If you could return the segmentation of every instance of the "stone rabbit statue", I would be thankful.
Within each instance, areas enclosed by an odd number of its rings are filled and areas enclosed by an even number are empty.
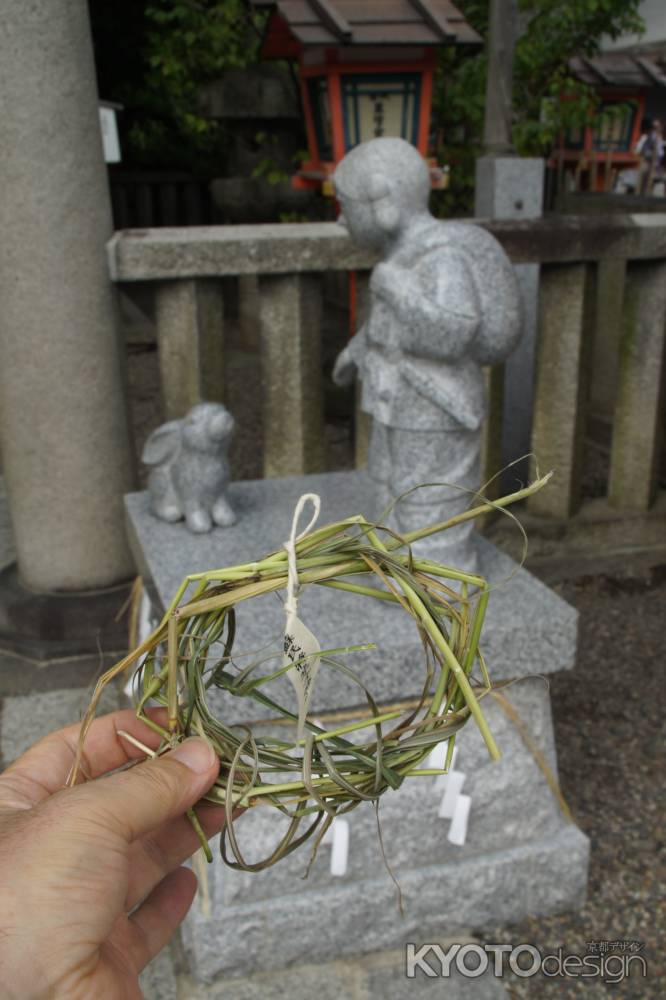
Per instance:
[[[209,532],[214,524],[224,527],[232,525],[237,519],[225,496],[230,477],[227,454],[230,438],[234,428],[234,418],[222,404],[205,402],[193,406],[183,419],[170,421],[157,428],[147,440],[142,453],[142,461],[150,467],[149,488],[152,510],[156,516],[166,521],[175,522],[184,518],[188,529],[195,533]]]

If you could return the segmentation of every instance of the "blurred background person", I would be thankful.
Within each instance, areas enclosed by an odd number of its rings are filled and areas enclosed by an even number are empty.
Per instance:
[[[662,179],[662,164],[664,153],[663,126],[660,120],[654,118],[649,129],[643,129],[634,151],[641,159],[638,171],[638,194],[652,194],[653,185]]]

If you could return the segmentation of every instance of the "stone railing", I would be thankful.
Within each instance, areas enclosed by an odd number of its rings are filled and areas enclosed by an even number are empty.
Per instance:
[[[594,357],[601,355],[594,334],[605,336],[602,351],[617,351],[608,503],[616,508],[646,511],[655,498],[661,377],[666,315],[666,215],[652,214],[600,218],[568,217],[518,222],[482,222],[500,241],[514,263],[541,264],[532,445],[541,467],[559,470],[550,488],[531,499],[531,513],[567,519],[579,508],[582,448]],[[167,416],[177,416],[200,398],[220,398],[224,361],[223,276],[258,276],[258,308],[263,374],[264,469],[266,476],[298,474],[321,468],[323,432],[321,366],[322,275],[328,271],[358,271],[361,309],[373,258],[353,246],[346,234],[333,223],[122,231],[109,244],[110,271],[116,283],[155,282],[158,339]],[[495,418],[490,433],[496,444],[500,429]]]

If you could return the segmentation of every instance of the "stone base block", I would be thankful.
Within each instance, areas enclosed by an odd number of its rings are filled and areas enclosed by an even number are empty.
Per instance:
[[[476,190],[475,213],[478,217],[498,219],[520,219],[539,218],[543,213],[543,197],[545,162],[542,158],[528,158],[516,156],[491,156],[479,157],[476,162]]]
[[[398,913],[395,887],[384,867],[373,806],[364,803],[347,815],[349,846],[344,872],[333,874],[329,844],[322,844],[307,881],[301,879],[310,856],[309,844],[262,873],[235,872],[218,860],[208,870],[212,915],[207,919],[196,905],[183,929],[193,969],[206,982],[221,974],[236,975],[404,946],[407,941],[437,940],[429,937],[579,906],[586,890],[588,840],[565,818],[536,757],[556,776],[557,768],[547,687],[540,675],[572,667],[576,645],[576,612],[550,590],[480,536],[477,540],[481,572],[493,584],[482,644],[493,681],[515,680],[482,700],[483,711],[503,757],[493,764],[473,721],[457,736],[456,791],[470,797],[467,838],[461,846],[451,841],[451,819],[439,816],[446,788],[439,777],[415,777],[381,797],[379,814],[386,857],[405,895],[405,917]],[[184,574],[252,561],[280,547],[289,536],[294,506],[302,492],[317,492],[322,498],[321,524],[359,513],[373,517],[373,485],[364,473],[351,472],[234,483],[229,498],[241,516],[237,525],[203,537],[189,535],[182,526],[164,524],[150,514],[145,493],[127,497],[131,544],[147,583],[162,607],[169,603]],[[420,693],[424,677],[422,648],[410,617],[378,601],[313,586],[302,590],[298,612],[325,648],[376,641],[378,650],[349,657],[378,703],[401,700]],[[272,594],[237,607],[237,652],[256,650],[279,638],[284,626],[283,602]],[[245,858],[252,863],[268,856],[280,837],[283,818],[270,807],[255,807],[237,820],[237,836]],[[360,704],[359,692],[324,663],[317,677],[311,715]],[[214,714],[228,722],[261,718],[260,705],[211,690],[208,697]],[[292,707],[295,695],[285,678],[269,686],[269,695]],[[518,728],[508,715],[504,698],[521,721]]]
[[[43,691],[26,695],[3,697],[0,712],[0,758],[2,766],[6,766],[28,750],[37,741],[51,732],[81,721],[90,702],[90,690],[83,687],[73,687]],[[103,693],[99,708],[99,715],[115,711],[120,707],[118,690],[111,684]]]
[[[187,994],[189,1000],[285,1000],[310,1000],[314,995],[319,1000],[404,1000],[420,1000],[425,997],[444,997],[448,1000],[509,1000],[504,979],[495,977],[490,967],[480,976],[468,977],[459,973],[454,960],[446,977],[431,978],[418,967],[409,979],[406,972],[405,948],[374,953],[355,960],[348,957],[342,960],[294,965],[277,971],[259,972],[243,977],[224,977]],[[446,953],[452,945],[474,944],[462,933],[455,942],[438,937],[436,942]],[[145,991],[146,1000],[170,1000],[170,994]],[[475,958],[469,958],[470,968]]]
[[[205,919],[196,903],[184,926],[184,938],[192,969],[205,982],[223,972],[228,974],[281,968],[296,961],[324,961],[342,956],[404,946],[406,942],[436,941],[443,929],[449,938],[456,929],[481,927],[488,924],[517,922],[527,914],[542,915],[580,906],[584,901],[589,847],[587,838],[573,825],[567,825],[535,842],[478,856],[397,872],[405,898],[405,917],[401,917],[397,909],[395,888],[386,874],[377,868],[371,877],[311,892],[302,892],[223,908],[215,905],[211,918]],[[415,860],[418,852],[418,826],[414,832]]]
[[[441,819],[438,814],[444,793],[444,781],[436,777],[416,777],[406,780],[397,791],[387,791],[380,800],[379,816],[387,858],[397,872],[408,871],[416,865],[444,864],[534,842],[552,834],[562,823],[562,813],[531,750],[497,698],[490,696],[481,701],[484,714],[503,757],[494,763],[473,720],[456,737],[457,754],[454,769],[457,781],[464,782],[459,790],[471,797],[466,844],[459,846],[447,841],[451,819]],[[343,876],[331,876],[331,847],[322,845],[306,881],[301,880],[311,852],[307,845],[267,871],[256,873],[236,872],[220,862],[208,869],[213,897],[222,908],[322,889],[345,882],[355,884],[373,873],[379,877],[385,874],[377,832],[374,806],[365,802],[348,815],[349,843],[347,870]],[[501,691],[527,731],[532,745],[538,747],[553,775],[557,770],[548,691],[541,678],[530,678]],[[257,807],[237,819],[235,827],[241,850],[248,861],[258,861],[269,855],[286,829],[287,820],[270,807]]]
[[[407,941],[423,941],[436,930],[450,936],[458,929],[519,920],[526,916],[576,908],[584,899],[587,876],[588,839],[567,822],[534,754],[535,746],[553,775],[557,774],[548,692],[542,678],[530,678],[502,690],[520,721],[522,735],[499,700],[491,695],[483,701],[484,713],[503,755],[499,762],[491,762],[477,728],[470,723],[457,736],[457,756],[451,781],[458,781],[471,800],[466,842],[462,845],[450,842],[451,820],[439,815],[446,789],[439,777],[418,777],[406,780],[398,791],[387,791],[380,800],[379,815],[386,858],[402,889],[405,902],[405,919],[399,916],[395,887],[385,868],[378,839],[376,812],[365,802],[347,816],[349,839],[347,867],[343,875],[332,875],[332,847],[322,844],[307,880],[302,878],[312,850],[309,844],[264,872],[248,873],[231,870],[219,858],[207,869],[213,916],[207,921],[195,905],[185,924],[184,933],[194,969],[205,978],[216,974],[289,964],[402,946]],[[282,832],[283,819],[271,808],[258,807],[238,818],[235,831],[246,860],[256,861],[268,855]]]
[[[316,492],[323,498],[319,525],[360,513],[367,517],[375,517],[373,484],[364,472],[343,472],[233,483],[228,498],[240,515],[236,525],[195,537],[180,524],[167,524],[152,516],[146,492],[126,496],[130,542],[140,571],[163,607],[168,605],[186,574],[253,561],[282,546],[289,536],[294,507],[302,492]],[[493,586],[482,636],[482,648],[494,681],[570,669],[575,659],[577,613],[571,606],[479,535],[477,539],[480,572]],[[363,679],[377,701],[389,701],[420,694],[424,676],[422,647],[411,617],[391,606],[328,588],[312,586],[303,589],[298,612],[320,641],[322,650],[375,641],[378,651],[348,655],[344,661],[363,673]],[[235,653],[259,649],[278,639],[284,626],[283,603],[273,593],[238,606]],[[313,702],[313,712],[356,704],[363,701],[355,687],[324,667],[319,671]],[[243,705],[237,698],[231,710],[237,719],[255,718],[262,713],[256,704]],[[271,695],[293,699],[289,682],[284,678],[271,687]]]
[[[127,648],[127,626],[125,617],[118,621],[118,615],[130,595],[131,581],[113,587],[91,591],[35,593],[24,588],[19,581],[16,566],[12,564],[0,572],[0,650],[41,661],[100,652],[124,654]]]

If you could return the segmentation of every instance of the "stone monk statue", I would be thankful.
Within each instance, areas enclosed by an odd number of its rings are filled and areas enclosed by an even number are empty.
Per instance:
[[[435,220],[429,210],[430,177],[425,161],[412,145],[399,138],[377,138],[360,145],[345,155],[332,176],[341,211],[338,221],[358,243],[378,252],[382,258],[371,273],[369,318],[337,358],[332,377],[340,385],[349,385],[357,374],[362,382],[362,409],[373,417],[367,469],[377,485],[377,515],[395,498],[420,483],[444,482],[452,486],[417,490],[396,505],[392,526],[405,532],[454,516],[472,504],[480,483],[481,430],[485,415],[485,393],[482,366],[502,362],[516,345],[521,331],[521,302],[512,264],[495,238],[477,225]],[[474,571],[477,563],[471,537],[472,521],[446,531],[438,545],[436,558],[457,568]]]

